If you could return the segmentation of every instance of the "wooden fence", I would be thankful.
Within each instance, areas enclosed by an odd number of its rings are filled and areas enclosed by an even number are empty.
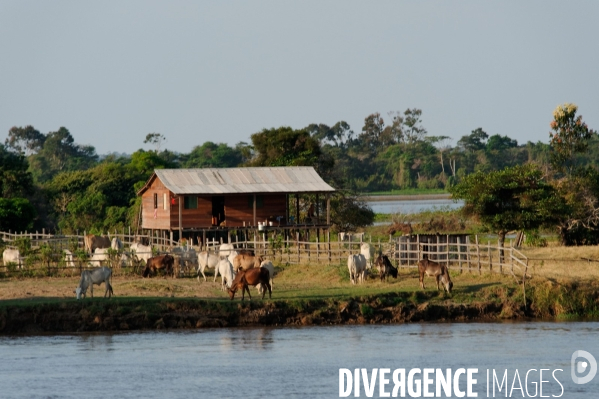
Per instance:
[[[482,273],[486,272],[524,276],[528,271],[528,259],[518,250],[510,246],[501,249],[498,244],[479,244],[479,236],[474,236],[474,244],[467,235],[421,235],[405,236],[381,240],[365,239],[363,235],[357,235],[358,241],[331,241],[330,232],[323,237],[323,241],[302,241],[299,233],[285,237],[281,235],[268,238],[259,232],[250,239],[237,241],[235,236],[231,236],[231,242],[238,248],[247,248],[254,249],[256,253],[271,260],[276,264],[315,264],[320,263],[346,265],[348,256],[360,252],[362,243],[369,242],[373,256],[380,252],[389,256],[393,264],[401,268],[417,268],[418,261],[426,255],[430,259],[445,264],[454,272]],[[0,237],[5,246],[15,248],[19,242],[25,239],[30,243],[32,254],[45,245],[51,247],[58,255],[47,261],[44,267],[60,269],[66,267],[61,250],[68,249],[72,252],[84,249],[83,235],[53,235],[42,232],[11,233],[0,232]],[[180,245],[167,238],[147,235],[133,235],[123,230],[112,232],[109,237],[117,237],[122,241],[126,248],[134,242],[141,240],[151,244],[159,252],[168,252],[169,248]],[[206,250],[216,253],[223,240],[218,241],[209,241],[200,246],[195,243],[186,243],[197,251]],[[7,266],[1,265],[0,272],[8,273]],[[31,267],[40,261],[38,256],[37,262],[29,262]],[[86,267],[85,262],[79,262],[79,267]]]

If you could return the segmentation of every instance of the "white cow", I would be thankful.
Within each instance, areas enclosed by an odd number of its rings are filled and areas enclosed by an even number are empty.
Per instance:
[[[19,269],[22,267],[22,261],[20,255],[20,253],[18,249],[14,249],[6,248],[3,252],[3,263],[6,267],[9,263],[13,263],[17,265]]]
[[[271,290],[273,289],[273,285],[275,272],[274,266],[270,260],[265,260],[261,263],[260,267],[265,268],[269,271],[270,280],[269,282],[271,286]],[[264,288],[261,283],[260,283],[255,286],[257,287],[260,294],[264,291]]]
[[[119,251],[123,250],[123,244],[121,240],[117,237],[114,237],[111,242],[111,248],[116,251]]]
[[[235,244],[222,244],[219,248],[219,255],[221,258],[227,258],[232,265],[235,258],[239,253],[235,250],[234,245]]]
[[[105,266],[103,267],[95,268],[91,270],[83,270],[80,281],[78,286],[74,292],[76,293],[77,299],[81,299],[82,296],[85,297],[88,288],[90,288],[91,296],[93,299],[93,285],[99,285],[103,282],[105,283],[106,289],[104,296],[104,298],[107,294],[109,298],[113,294],[113,290],[110,283],[111,275],[111,269]]]
[[[96,248],[93,254],[88,263],[93,266],[101,266],[103,262],[108,261],[109,259],[108,248]]]
[[[64,258],[66,266],[74,268],[75,266],[75,264],[72,253],[70,250],[66,249],[63,250],[64,254]]]
[[[152,252],[152,248],[151,246],[147,246],[140,243],[134,243],[130,246],[131,251],[135,251],[135,255],[139,261],[143,260],[147,263],[148,259],[149,259],[153,256]]]
[[[200,272],[203,276],[206,282],[206,277],[204,271],[207,267],[215,268],[220,260],[219,256],[212,253],[206,251],[202,251],[198,256],[198,267],[197,272],[198,276],[197,278],[199,282],[199,278]],[[216,271],[215,273],[214,281],[216,281]]]
[[[354,255],[349,255],[348,260],[348,267],[351,281],[354,285],[359,278],[361,283],[365,282],[364,281],[364,277],[366,272],[366,257],[362,254],[358,254]]]
[[[226,259],[220,259],[215,269],[216,269],[215,276],[217,272],[221,274],[221,288],[224,292],[227,288],[231,288],[231,284],[235,276],[232,265],[229,260],[225,258]]]
[[[365,242],[361,244],[361,253],[366,259],[367,265],[367,269],[371,269],[372,267],[372,259],[374,252],[373,248],[372,248],[371,244]]]

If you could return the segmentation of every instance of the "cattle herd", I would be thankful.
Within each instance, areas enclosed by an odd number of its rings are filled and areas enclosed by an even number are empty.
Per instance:
[[[105,296],[111,296],[113,292],[111,282],[112,272],[110,268],[102,265],[103,262],[108,261],[111,248],[121,255],[121,262],[133,261],[146,264],[141,273],[144,278],[153,276],[162,271],[166,275],[175,276],[176,265],[178,270],[193,268],[197,269],[197,278],[200,282],[200,274],[206,282],[205,269],[210,268],[214,270],[214,281],[221,275],[221,289],[228,292],[230,299],[233,299],[237,291],[241,289],[243,301],[246,291],[251,300],[249,286],[256,286],[263,299],[268,289],[270,299],[272,292],[275,269],[271,261],[256,255],[253,250],[235,248],[233,244],[221,244],[217,251],[204,251],[197,253],[193,247],[184,246],[171,248],[166,254],[156,254],[151,247],[138,243],[132,243],[128,251],[124,250],[122,242],[116,237],[111,240],[107,237],[85,235],[85,249],[90,253],[89,265],[98,267],[83,271],[79,284],[75,291],[77,298],[85,297],[89,288],[93,298],[93,285],[106,284]],[[351,284],[362,283],[373,266],[377,268],[381,281],[386,281],[390,274],[393,278],[398,278],[398,269],[394,267],[387,256],[379,253],[372,263],[373,251],[370,244],[362,243],[360,254],[350,254],[348,258],[348,267]],[[439,291],[440,283],[447,292],[451,293],[453,285],[446,265],[431,261],[425,256],[418,264],[420,288],[424,289],[424,275],[434,277]],[[18,250],[8,248],[3,251],[3,261],[5,266],[11,263],[22,268],[22,260]],[[69,267],[75,267],[72,253],[68,250],[64,250],[64,262]]]

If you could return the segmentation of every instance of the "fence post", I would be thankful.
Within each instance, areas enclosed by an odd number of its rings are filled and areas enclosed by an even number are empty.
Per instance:
[[[500,274],[503,274],[503,270],[502,268],[504,261],[504,255],[505,251],[504,251],[502,246],[500,246],[500,243],[498,239],[498,252],[499,264],[499,268]]]
[[[461,246],[461,237],[459,236],[457,236],[458,250],[458,258],[460,274],[462,274],[462,265]]]
[[[449,269],[450,252],[449,245],[449,235],[446,236],[447,241],[446,245],[447,263],[447,269]]]
[[[477,259],[479,275],[481,275],[481,270],[480,251],[480,247],[478,239],[478,235],[475,235],[475,239],[477,255]],[[470,263],[469,266],[470,268]]]
[[[297,251],[298,261],[298,265],[300,262],[300,250],[299,235],[299,231],[297,231],[296,234],[296,243]]]
[[[492,271],[492,255],[490,241],[489,241],[487,246],[488,250],[489,264],[489,269],[491,273]]]

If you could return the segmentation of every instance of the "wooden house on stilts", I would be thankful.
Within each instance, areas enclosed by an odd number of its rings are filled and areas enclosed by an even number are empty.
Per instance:
[[[152,236],[179,240],[183,237],[205,245],[207,239],[230,238],[231,232],[280,231],[288,235],[289,230],[314,230],[318,232],[330,229],[330,196],[335,190],[320,177],[313,167],[249,167],[244,168],[162,169],[156,169],[144,186],[137,193],[142,199],[140,225],[142,229],[150,231]]]

